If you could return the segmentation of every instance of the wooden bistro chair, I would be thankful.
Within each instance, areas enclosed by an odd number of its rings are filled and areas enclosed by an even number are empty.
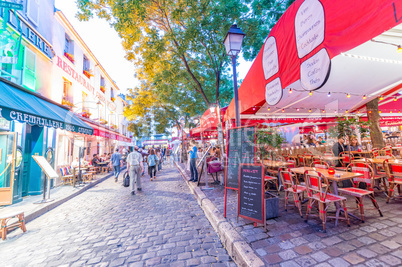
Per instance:
[[[339,155],[339,157],[343,157],[344,158],[339,160],[342,166],[340,167],[335,167],[336,169],[344,171],[347,171],[349,165],[354,159],[353,155],[351,155],[347,152],[341,152]]]
[[[365,196],[368,196],[372,202],[374,206],[378,211],[381,217],[383,217],[382,213],[375,198],[373,188],[375,179],[374,178],[374,171],[368,163],[352,163],[351,168],[353,173],[359,173],[363,174],[363,177],[358,177],[351,179],[353,186],[354,187],[339,188],[338,191],[343,194],[349,195],[355,197],[357,205],[360,210],[361,218],[363,224],[365,220],[364,215],[364,206],[363,201]],[[363,189],[359,188],[359,183],[365,183],[368,189]]]
[[[61,181],[63,185],[67,184],[71,184],[71,185],[73,184],[74,176],[75,175],[69,174],[68,168],[67,170],[67,167],[63,167],[61,168],[60,169],[61,177]]]
[[[289,168],[281,168],[279,173],[280,175],[281,181],[284,188],[285,194],[285,211],[287,211],[289,193],[292,193],[295,205],[299,210],[300,216],[303,217],[301,209],[301,202],[304,197],[304,192],[306,191],[306,187],[302,185],[300,185],[296,175],[295,174],[291,172]]]
[[[327,169],[329,168],[329,164],[327,162],[320,160],[316,160],[312,163],[311,163],[310,167],[320,168],[323,169]]]
[[[398,198],[402,198],[401,192],[402,178],[402,162],[400,163],[389,163],[387,159],[385,162],[385,166],[388,178],[389,186],[388,190],[388,194],[386,203],[389,203],[389,199],[393,196],[395,188],[396,186],[399,194]]]
[[[298,154],[297,156],[298,164],[299,167],[303,167],[306,166],[305,161],[305,156],[303,154],[301,155]]]
[[[305,222],[309,221],[308,220],[308,216],[311,211],[313,205],[317,204],[319,211],[319,217],[322,221],[323,225],[323,231],[326,232],[326,224],[327,218],[335,218],[337,222],[339,218],[339,210],[337,210],[336,216],[328,216],[327,211],[329,204],[334,203],[340,202],[344,211],[345,217],[341,219],[347,220],[347,225],[350,226],[350,222],[348,217],[346,205],[346,199],[345,197],[329,193],[329,186],[328,179],[323,175],[319,172],[315,172],[318,173],[313,175],[307,171],[305,173],[305,181],[308,197],[309,199],[307,209]]]
[[[265,172],[264,181],[265,191],[269,191],[270,184],[274,184],[276,188],[277,193],[279,194],[279,191],[280,189],[278,181],[278,177],[272,174],[271,171],[273,171],[273,170],[265,168]]]

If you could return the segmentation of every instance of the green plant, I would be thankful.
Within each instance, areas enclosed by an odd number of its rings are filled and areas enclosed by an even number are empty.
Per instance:
[[[266,158],[268,157],[272,157],[274,153],[274,149],[280,148],[283,143],[285,142],[285,138],[281,132],[274,128],[269,127],[267,128],[263,128],[257,129],[256,135],[257,149],[258,152],[261,160]]]
[[[347,137],[350,141],[352,137],[358,133],[360,134],[362,138],[369,136],[369,127],[372,123],[368,121],[363,121],[360,117],[356,116],[350,116],[348,117],[338,117],[336,120],[336,125],[328,129],[328,136],[334,138]]]

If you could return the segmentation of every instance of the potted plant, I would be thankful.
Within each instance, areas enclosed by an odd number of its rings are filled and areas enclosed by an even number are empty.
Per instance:
[[[111,101],[114,102],[115,101],[115,97],[111,97]]]
[[[62,103],[61,104],[66,106],[70,108],[69,109],[73,108],[74,106],[74,104],[66,99],[62,99]]]
[[[64,56],[68,59],[73,63],[74,63],[74,56],[71,54],[67,52],[64,52]]]
[[[100,90],[104,93],[105,93],[105,86],[100,86]]]
[[[108,123],[106,120],[102,119],[100,119],[100,124],[105,125]]]
[[[334,126],[328,129],[328,135],[332,138],[346,137],[348,139],[346,140],[351,140],[353,136],[359,134],[363,138],[368,136],[369,134],[369,127],[372,123],[368,121],[364,121],[358,116],[349,116],[347,117],[338,117],[336,120],[337,124]]]
[[[265,128],[258,128],[256,133],[257,151],[259,155],[259,156],[261,163],[264,159],[269,158],[273,159],[275,155],[275,154],[274,150],[280,148],[283,143],[285,142],[285,138],[282,133],[275,128],[269,127]]]
[[[91,69],[88,70],[83,70],[83,74],[89,79],[93,76],[95,75],[93,74]]]

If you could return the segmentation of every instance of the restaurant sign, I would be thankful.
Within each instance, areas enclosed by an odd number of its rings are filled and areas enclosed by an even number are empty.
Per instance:
[[[23,112],[14,110],[7,108],[0,108],[0,117],[10,121],[17,121],[23,123],[27,123],[31,125],[37,125],[42,127],[47,126],[45,127],[50,127],[58,129],[63,129],[72,132],[80,133],[90,135],[92,135],[93,130],[87,128],[79,127],[64,121],[59,121],[44,117]]]

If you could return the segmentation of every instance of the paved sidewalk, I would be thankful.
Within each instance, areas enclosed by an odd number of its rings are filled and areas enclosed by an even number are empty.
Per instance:
[[[12,205],[6,206],[0,206],[0,216],[1,216],[18,212],[23,211],[25,216],[25,221],[29,222],[67,201],[91,188],[97,184],[114,175],[111,171],[110,173],[97,174],[94,180],[90,182],[74,187],[70,185],[61,185],[51,189],[50,194],[50,199],[54,201],[38,204],[34,204],[44,199],[43,198],[43,194],[39,195],[31,196],[24,197],[23,201]],[[123,174],[126,170],[125,166],[122,170]]]
[[[227,253],[213,229],[180,175],[175,168],[168,168],[164,167],[163,171],[157,173],[157,179],[151,182],[147,176],[142,177],[143,191],[133,196],[128,188],[122,187],[121,180],[116,184],[113,178],[108,179],[33,221],[27,224],[27,233],[22,233],[20,229],[12,232],[6,241],[0,243],[0,266],[164,266],[236,266]]]
[[[383,193],[376,193],[376,198],[385,217],[380,217],[377,211],[373,207],[369,199],[365,199],[365,223],[351,217],[351,227],[347,227],[345,221],[340,221],[336,228],[332,219],[327,222],[327,233],[322,233],[321,222],[318,218],[310,217],[308,223],[304,222],[295,207],[288,207],[288,212],[284,211],[284,193],[281,192],[279,202],[279,217],[268,221],[268,232],[264,233],[262,226],[254,227],[253,223],[240,217],[237,223],[237,210],[238,196],[236,191],[228,190],[227,221],[267,266],[337,266],[402,266],[402,201],[393,200],[388,204],[384,203],[386,199]],[[224,186],[214,186],[214,190],[208,190],[202,191],[208,200],[212,202],[216,211],[215,216],[223,216],[224,208]],[[348,203],[349,211],[359,216],[358,211],[351,209],[356,206],[352,198],[348,196]],[[302,210],[305,215],[306,204],[304,204]],[[184,165],[180,165],[180,169],[184,169]],[[190,174],[186,171],[186,176]]]

